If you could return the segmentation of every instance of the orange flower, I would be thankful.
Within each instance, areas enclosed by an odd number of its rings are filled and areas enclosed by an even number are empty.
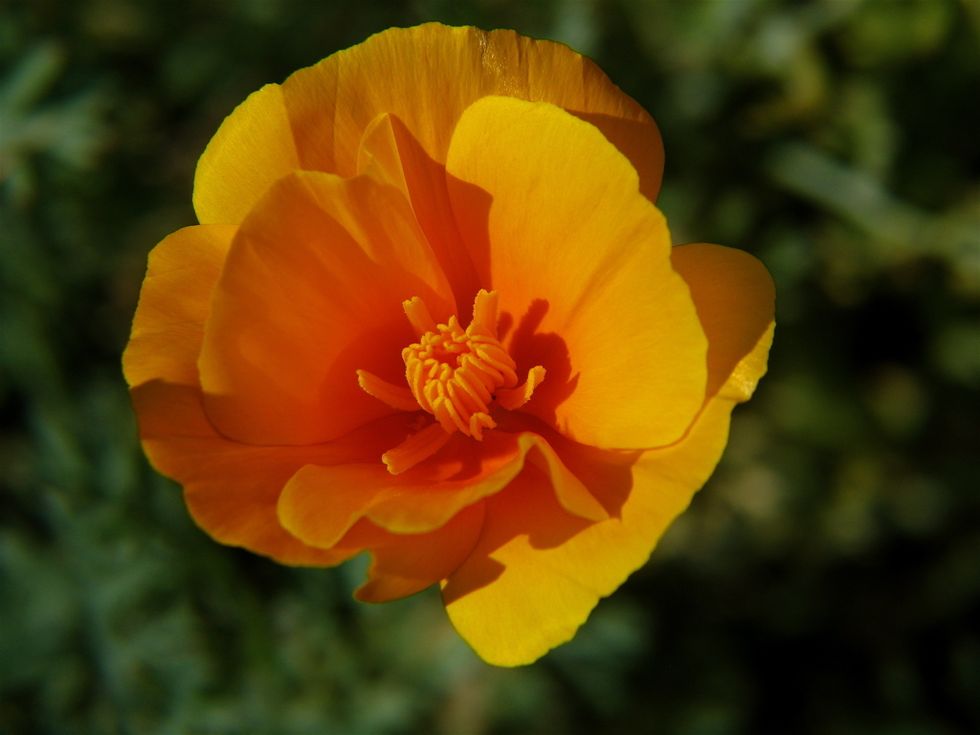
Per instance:
[[[124,362],[146,452],[156,469],[182,483],[189,512],[213,538],[295,565],[334,565],[366,550],[374,559],[358,599],[385,602],[439,583],[453,626],[486,661],[503,665],[526,664],[571,637],[598,601],[646,561],[658,538],[708,477],[724,449],[732,406],[749,398],[764,369],[773,329],[773,286],[762,264],[740,251],[703,244],[672,247],[664,218],[654,206],[664,159],[653,120],[587,60],[563,46],[516,35],[432,24],[382,33],[253,94],[227,118],[199,161],[193,198],[200,224],[169,235],[152,252]]]

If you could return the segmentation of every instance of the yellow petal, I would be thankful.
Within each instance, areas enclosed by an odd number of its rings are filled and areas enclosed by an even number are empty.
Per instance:
[[[285,177],[273,187],[243,223],[233,243],[215,293],[199,364],[207,414],[224,436],[254,444],[312,444],[330,440],[393,410],[359,389],[356,370],[364,369],[394,384],[404,381],[400,350],[416,338],[403,314],[402,300],[418,295],[442,318],[455,312],[451,292],[401,192],[366,177],[344,180],[329,174],[304,172]]]
[[[600,598],[609,594],[645,562],[659,538],[713,471],[726,444],[731,410],[736,402],[747,400],[763,372],[773,332],[772,282],[762,265],[751,256],[719,246],[691,245],[674,249],[675,263],[689,284],[709,340],[709,384],[714,390],[687,435],[674,445],[637,454],[615,453],[552,442],[570,470],[581,479],[612,516],[609,520],[592,524],[563,512],[536,472],[527,469],[504,491],[488,499],[483,533],[472,554],[442,585],[448,613],[456,629],[487,662],[509,666],[529,663],[573,636]]]
[[[760,261],[744,251],[713,244],[689,244],[672,248],[671,257],[673,266],[689,286],[703,327],[709,341],[708,356],[709,371],[707,393],[709,397],[718,394],[737,402],[748,400],[766,369],[768,352],[773,338],[775,290],[771,276]]]
[[[705,481],[725,445],[729,408],[715,401],[712,408],[701,416],[686,439],[671,448],[649,451],[628,469],[626,485],[611,480],[624,470],[613,462],[593,471],[597,476],[607,472],[611,481],[604,491],[607,495],[628,494],[619,507],[619,516],[593,524],[562,511],[539,472],[527,470],[503,492],[488,499],[483,534],[469,557],[444,583],[443,594],[449,617],[460,635],[489,663],[506,666],[531,663],[552,648],[571,639],[600,598],[609,594],[647,560],[654,545],[673,519],[687,506],[693,493]]]
[[[401,119],[433,160],[444,163],[453,130],[464,109],[480,97],[494,94],[552,103],[591,121],[628,157],[640,173],[642,192],[653,201],[659,189],[663,166],[663,151],[659,133],[649,114],[611,82],[594,63],[561,44],[527,38],[507,30],[485,32],[471,27],[453,28],[431,23],[412,28],[387,30],[290,76],[282,87],[303,168],[337,172],[348,177],[356,171],[358,144],[364,131],[379,114],[390,113]]]
[[[280,85],[268,84],[252,94],[226,118],[199,160],[195,174],[193,203],[199,220],[202,224],[216,223],[239,224],[251,208],[276,180],[300,167]]]
[[[211,294],[236,229],[232,226],[196,226],[182,229],[168,236],[151,251],[130,338],[123,356],[123,369],[126,380],[132,387],[155,379],[194,387],[198,384],[196,363],[203,336],[203,326],[209,312]]]
[[[452,209],[483,284],[500,292],[500,310],[514,322],[507,344],[510,354],[521,365],[544,365],[548,375],[524,409],[578,442],[595,446],[630,449],[666,445],[682,436],[704,399],[706,341],[686,285],[670,266],[670,239],[663,216],[637,189],[636,170],[594,127],[551,105],[489,96],[467,109],[457,126],[447,161]]]

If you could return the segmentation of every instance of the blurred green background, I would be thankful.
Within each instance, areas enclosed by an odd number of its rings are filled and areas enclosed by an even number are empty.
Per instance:
[[[8,1],[0,4],[0,428],[0,733],[691,733],[943,734],[980,732],[980,107],[980,4],[974,0],[816,1],[487,0],[170,2],[166,0]],[[332,570],[292,570],[210,541],[188,518],[176,487],[153,473],[141,455],[119,364],[148,251],[163,235],[192,222],[191,181],[196,158],[224,116],[251,91],[386,27],[432,20],[500,27],[566,42],[590,56],[658,119],[667,147],[667,169],[661,201],[678,242],[699,239],[744,247],[765,261],[777,281],[779,324],[768,375],[752,403],[736,410],[731,442],[721,467],[644,568],[597,609],[574,641],[523,670],[497,670],[482,664],[452,632],[434,590],[384,607],[352,602],[363,563]]]

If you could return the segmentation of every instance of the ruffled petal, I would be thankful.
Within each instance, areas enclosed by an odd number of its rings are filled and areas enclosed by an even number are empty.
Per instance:
[[[123,371],[129,385],[134,386],[153,380],[161,380],[177,384],[196,386],[198,382],[196,362],[203,337],[203,326],[209,312],[211,293],[219,275],[236,228],[232,226],[212,226],[186,227],[166,237],[149,253],[147,270],[133,322],[130,339],[123,354]]]
[[[670,266],[670,239],[663,216],[637,189],[637,175],[630,163],[592,126],[554,106],[502,97],[485,97],[466,110],[456,129],[447,160],[451,206],[482,283],[500,292],[500,311],[514,323],[505,343],[518,365],[544,365],[548,376],[524,409],[578,442],[599,447],[634,449],[670,444],[684,433],[704,400],[706,341],[686,284]]]
[[[199,391],[193,387],[153,381],[132,390],[144,451],[158,471],[183,485],[185,502],[198,525],[219,542],[245,548],[287,564],[332,565],[352,556],[356,549],[333,551],[313,548],[301,542],[282,529],[277,519],[276,506],[282,488],[296,471],[310,462],[324,463],[362,459],[373,456],[404,429],[404,416],[394,417],[329,445],[306,447],[254,447],[227,440],[216,432],[204,414]]]
[[[356,590],[355,597],[364,602],[386,602],[413,594],[439,582],[453,572],[472,550],[480,534],[484,517],[484,503],[476,503],[462,510],[437,530],[420,534],[397,534],[386,531],[363,519],[345,537],[342,543],[364,548],[372,555],[372,561],[365,583]]]
[[[659,132],[650,115],[626,95],[591,61],[561,44],[531,39],[508,30],[482,31],[473,27],[456,28],[431,23],[407,29],[389,29],[290,76],[282,86],[302,168],[330,171],[349,177],[356,171],[358,144],[364,131],[379,114],[390,113],[401,119],[433,160],[444,163],[454,128],[464,109],[486,95],[502,95],[555,104],[591,122],[632,161],[640,176],[640,189],[652,202],[658,193],[663,169],[663,150]]]
[[[590,523],[562,511],[539,474],[528,468],[505,491],[488,498],[484,530],[470,557],[443,584],[443,594],[449,616],[457,630],[487,662],[509,666],[529,663],[573,636],[600,598],[611,593],[636,569],[644,564],[657,541],[714,470],[726,443],[731,411],[736,403],[748,399],[764,371],[774,329],[772,284],[763,266],[751,256],[724,248],[700,245],[674,249],[679,271],[686,277],[710,342],[708,383],[714,390],[686,436],[673,445],[636,454],[605,452],[586,447],[577,449],[555,443],[567,466],[587,485],[612,516],[604,522]]]
[[[419,295],[441,319],[456,311],[447,281],[419,230],[407,201],[397,190],[367,177],[344,180],[329,174],[302,172],[281,179],[254,209],[238,231],[216,289],[199,362],[207,414],[223,435],[246,443],[296,445],[326,442],[393,410],[359,389],[356,370],[364,369],[393,383],[404,379],[400,350],[416,338],[403,314],[402,301]]]
[[[300,167],[280,84],[268,84],[252,94],[226,118],[200,158],[195,173],[193,204],[199,220],[202,224],[217,223],[238,224],[273,183],[286,174]]]
[[[186,503],[198,524],[220,542],[244,547],[287,564],[335,564],[350,555],[310,548],[282,530],[275,515],[275,500],[289,476],[309,460],[325,461],[329,456],[321,451],[307,451],[302,457],[272,448],[252,448],[230,442],[218,435],[203,414],[196,366],[211,296],[236,227],[200,226],[183,229],[166,238],[151,253],[130,340],[123,356],[124,373],[130,385],[144,450],[157,470],[184,485]]]
[[[462,510],[503,489],[522,471],[527,457],[544,470],[559,504],[571,513],[594,520],[607,517],[605,511],[541,436],[528,432],[517,434],[494,430],[480,443],[458,435],[442,452],[429,460],[398,475],[392,475],[378,462],[304,467],[289,480],[279,501],[279,519],[285,528],[308,544],[324,548],[334,547],[362,518],[392,532],[403,534],[421,534],[440,528]]]

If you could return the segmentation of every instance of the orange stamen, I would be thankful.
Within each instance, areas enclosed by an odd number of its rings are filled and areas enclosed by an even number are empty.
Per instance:
[[[434,423],[421,430],[408,436],[402,443],[384,453],[381,458],[390,473],[397,475],[413,467],[433,455],[447,443],[452,435],[444,431],[438,423]]]
[[[424,303],[420,298],[417,296],[403,302],[403,308],[409,321],[419,336],[436,329],[436,324]]]
[[[396,409],[406,411],[414,411],[418,409],[418,405],[411,392],[403,386],[396,386],[364,370],[357,370],[358,383],[362,390],[377,399]]]
[[[524,383],[519,385],[515,362],[497,338],[497,294],[480,289],[474,301],[473,318],[464,331],[455,315],[438,325],[418,296],[403,302],[404,313],[420,338],[402,350],[407,388],[393,385],[364,370],[357,371],[359,385],[365,392],[399,410],[424,410],[437,420],[384,454],[382,458],[391,473],[398,474],[427,459],[440,450],[456,431],[480,442],[485,430],[498,426],[491,413],[494,404],[511,411],[525,404],[546,375],[543,366],[531,367]]]
[[[498,405],[505,409],[512,410],[524,405],[531,398],[536,387],[543,382],[546,372],[544,366],[535,366],[529,372],[524,384],[514,388],[506,388],[499,390],[496,397]]]

